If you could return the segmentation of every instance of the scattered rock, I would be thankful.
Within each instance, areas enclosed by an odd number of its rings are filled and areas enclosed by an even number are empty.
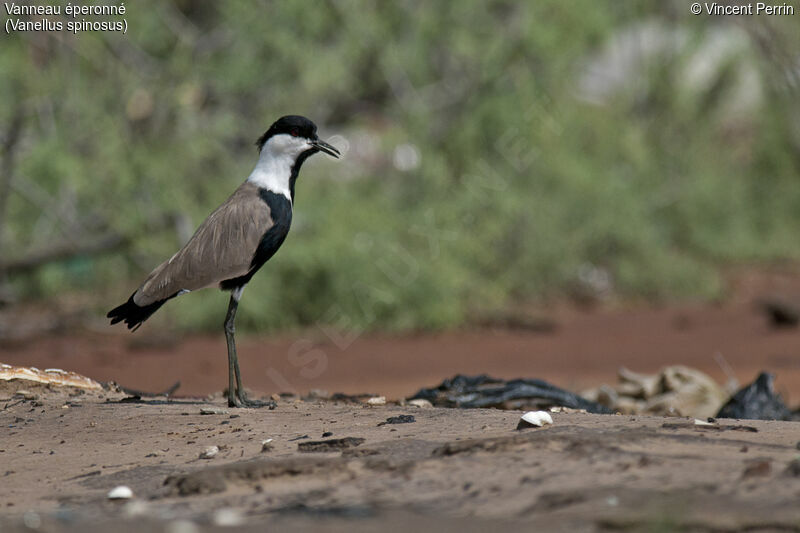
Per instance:
[[[333,439],[322,441],[312,441],[300,443],[298,445],[298,450],[301,452],[332,452],[355,447],[361,445],[365,440],[364,438],[352,437],[344,437],[346,438]]]
[[[213,407],[205,407],[200,409],[200,415],[225,415],[229,412],[225,409]]]
[[[385,405],[386,403],[386,397],[384,396],[376,396],[367,399],[366,403],[370,405]]]
[[[129,499],[133,497],[133,491],[127,486],[121,485],[114,488],[107,493],[107,498],[111,500],[120,500]]]
[[[419,408],[430,408],[434,406],[430,401],[426,399],[419,398],[417,399],[408,400],[407,404]]]
[[[389,424],[399,424],[412,423],[416,422],[415,417],[412,415],[402,414],[404,415],[393,416],[395,417],[389,417],[383,422],[378,423],[377,425],[381,426]]]
[[[272,442],[275,439],[269,438],[268,439],[262,440],[261,445],[262,443],[261,452],[266,452],[271,451],[273,448]]]
[[[205,448],[200,454],[199,457],[201,459],[210,459],[217,455],[220,450],[218,446],[214,445]]]
[[[321,437],[324,438],[331,437],[333,434],[334,433],[330,431],[326,431],[322,433]]]
[[[543,425],[552,424],[553,422],[551,415],[545,411],[529,411],[522,415],[516,429],[519,430],[534,427],[542,427]]]

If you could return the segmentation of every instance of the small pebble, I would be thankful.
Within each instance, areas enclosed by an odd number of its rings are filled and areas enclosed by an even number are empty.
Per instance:
[[[433,405],[429,400],[425,399],[414,399],[407,402],[408,405],[420,408],[429,408],[433,407]]]
[[[384,396],[375,396],[377,397],[372,397],[368,399],[366,403],[370,405],[385,405],[386,403],[386,397]]]
[[[219,453],[219,447],[214,445],[215,446],[210,446],[206,448],[200,453],[199,458],[202,459],[211,459]]]
[[[264,452],[271,451],[273,448],[272,442],[275,439],[269,438],[268,439],[262,440],[261,445],[262,443],[261,451]]]
[[[121,485],[114,488],[108,492],[107,497],[112,500],[129,499],[133,497],[133,491],[127,486]]]

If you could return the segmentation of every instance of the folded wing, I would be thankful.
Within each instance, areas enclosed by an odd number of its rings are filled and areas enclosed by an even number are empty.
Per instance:
[[[169,259],[154,269],[131,299],[137,306],[147,306],[170,298],[184,291],[191,291],[217,285],[223,281],[247,274],[263,236],[274,225],[269,207],[261,198],[255,185],[245,182],[218,208],[203,222],[185,246]]]

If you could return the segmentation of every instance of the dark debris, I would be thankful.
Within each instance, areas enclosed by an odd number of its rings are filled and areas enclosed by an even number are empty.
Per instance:
[[[397,416],[389,417],[384,421],[377,424],[379,426],[394,424],[399,424],[412,423],[416,422],[415,417],[412,415],[403,414]]]
[[[457,375],[444,381],[436,388],[422,389],[408,400],[424,399],[439,407],[486,408],[492,407],[507,409],[540,410],[558,406],[585,410],[590,413],[601,414],[611,414],[611,410],[604,406],[586,399],[576,394],[560,388],[538,379],[516,379],[507,381],[484,375],[474,376]]]

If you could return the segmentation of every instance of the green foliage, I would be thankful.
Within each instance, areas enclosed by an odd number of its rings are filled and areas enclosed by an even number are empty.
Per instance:
[[[729,263],[800,257],[800,209],[798,97],[762,43],[727,20],[692,17],[681,3],[467,1],[463,2],[168,2],[152,0],[127,5],[128,35],[85,34],[60,40],[44,35],[4,35],[0,66],[0,126],[22,105],[27,117],[14,175],[41,191],[13,189],[2,255],[12,256],[82,233],[113,231],[138,237],[125,254],[76,258],[14,279],[18,291],[32,298],[47,298],[66,290],[90,290],[98,295],[98,311],[126,297],[149,269],[174,252],[182,239],[170,230],[147,232],[148,224],[168,212],[188,215],[195,226],[243,180],[255,162],[254,140],[277,116],[301,113],[321,124],[323,138],[337,133],[351,145],[346,159],[336,163],[319,155],[307,163],[299,180],[293,227],[285,246],[248,285],[238,325],[257,330],[326,323],[348,328],[443,328],[511,304],[574,291],[586,267],[608,273],[612,290],[622,298],[707,299],[721,294],[720,268]],[[616,90],[594,103],[580,93],[581,78],[612,41],[630,29],[650,24],[685,44],[671,51],[651,54]],[[169,304],[155,318],[191,328],[218,328],[224,314],[225,296],[207,290]],[[692,87],[688,73],[714,34],[737,30],[742,51],[723,60],[706,85]],[[797,54],[796,16],[770,20],[773,48]],[[755,106],[736,108],[741,69],[754,73],[762,96]],[[397,146],[410,143],[419,151],[420,165],[404,172],[393,163]]]

